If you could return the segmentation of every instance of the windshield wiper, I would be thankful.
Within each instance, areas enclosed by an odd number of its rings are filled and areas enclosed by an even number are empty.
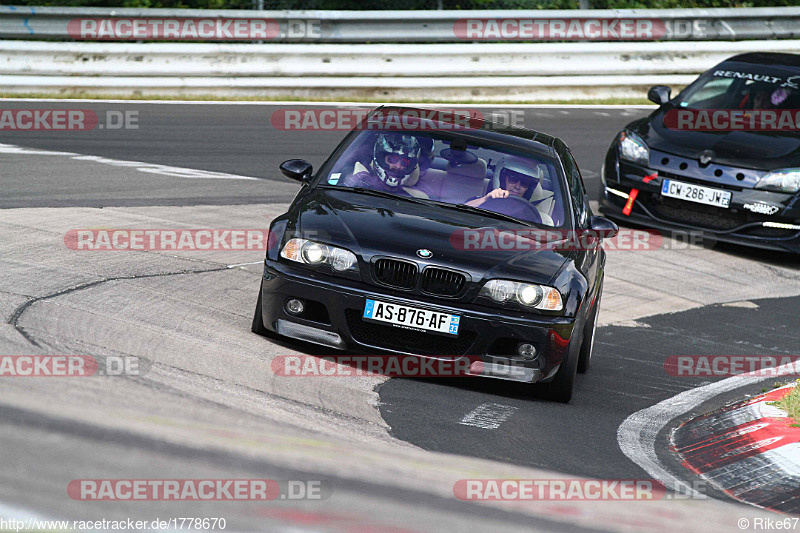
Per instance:
[[[444,207],[481,215],[513,222],[527,226],[534,226],[533,222],[520,219],[508,215],[485,209],[464,204],[452,204],[444,202],[437,202],[435,204]]]
[[[453,204],[436,200],[401,195],[381,190],[361,187],[329,186],[325,185],[319,188],[342,190],[347,190],[356,192],[385,198],[405,200],[414,203],[425,205],[433,205],[472,213],[512,222],[530,227],[534,226],[534,223],[497,212],[464,204]]]
[[[380,190],[362,187],[328,186],[321,186],[321,188],[340,190],[347,190],[356,192],[385,198],[405,200],[414,203],[426,205],[431,205],[431,201],[417,197],[407,196]]]

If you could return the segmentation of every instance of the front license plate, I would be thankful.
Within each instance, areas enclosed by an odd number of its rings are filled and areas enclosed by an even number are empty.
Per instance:
[[[367,299],[363,315],[363,319],[389,323],[399,327],[417,330],[428,331],[457,336],[460,323],[460,316],[456,315],[415,308],[402,305]]]
[[[662,183],[661,195],[693,202],[725,208],[730,208],[731,192],[692,184],[685,183],[673,180],[665,179]]]

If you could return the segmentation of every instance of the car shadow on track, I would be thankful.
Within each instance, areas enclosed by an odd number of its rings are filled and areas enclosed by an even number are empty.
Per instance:
[[[523,383],[506,380],[472,376],[454,378],[419,378],[415,377],[403,378],[417,382],[422,382],[432,385],[457,388],[463,391],[490,395],[499,399],[522,400],[522,401],[539,400],[554,404],[559,404],[546,396],[542,388],[534,384]],[[582,377],[578,376],[575,381],[578,388]]]
[[[451,387],[455,386],[466,391],[488,394],[503,398],[521,400],[541,400],[553,403],[538,386],[514,381],[473,376],[435,377],[403,377],[389,376],[388,379],[406,379],[435,385]],[[320,358],[333,357],[340,364],[351,368],[357,372],[364,371],[364,362],[348,361],[349,357],[362,357],[373,356],[384,357],[391,356],[401,357],[405,356],[385,352],[373,351],[369,352],[353,350],[344,351],[298,340],[279,337],[273,337],[269,340],[276,345],[295,352]],[[578,374],[576,386],[580,383],[582,375]]]
[[[800,270],[800,256],[796,256],[788,252],[749,247],[744,245],[718,241],[713,235],[697,233],[692,229],[687,236],[687,231],[654,230],[646,226],[627,221],[614,217],[613,221],[618,224],[620,228],[642,230],[657,231],[665,238],[671,238],[682,244],[682,249],[698,249],[713,250],[720,253],[733,256],[740,259],[749,260],[756,258],[760,262],[773,266]]]

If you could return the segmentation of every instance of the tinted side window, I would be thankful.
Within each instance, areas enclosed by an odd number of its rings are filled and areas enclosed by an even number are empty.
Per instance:
[[[587,221],[589,215],[588,210],[588,200],[585,194],[582,178],[576,162],[570,152],[565,149],[562,154],[565,169],[567,176],[573,208],[580,226],[584,227]]]

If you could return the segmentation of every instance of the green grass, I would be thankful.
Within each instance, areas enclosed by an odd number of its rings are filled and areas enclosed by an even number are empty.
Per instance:
[[[779,401],[771,403],[781,409],[787,412],[794,421],[793,427],[800,427],[800,385],[798,385],[787,395]]]
[[[167,100],[194,101],[274,101],[297,102],[303,101],[346,102],[353,101],[352,98],[339,97],[319,98],[304,98],[287,96],[281,97],[260,96],[222,97],[215,95],[144,95],[132,93],[128,94],[102,94],[74,91],[60,93],[6,93],[0,92],[0,98],[63,99],[84,99],[105,100],[109,99],[150,101]],[[510,101],[492,100],[484,101],[466,99],[462,100],[454,99],[392,99],[391,102],[402,103],[447,104],[455,103],[468,104],[494,104],[512,107],[516,104],[570,104],[593,105],[635,105],[642,104],[653,105],[644,98],[609,98],[607,99],[566,99],[548,100]],[[368,103],[385,103],[388,99],[360,99],[359,102]]]

